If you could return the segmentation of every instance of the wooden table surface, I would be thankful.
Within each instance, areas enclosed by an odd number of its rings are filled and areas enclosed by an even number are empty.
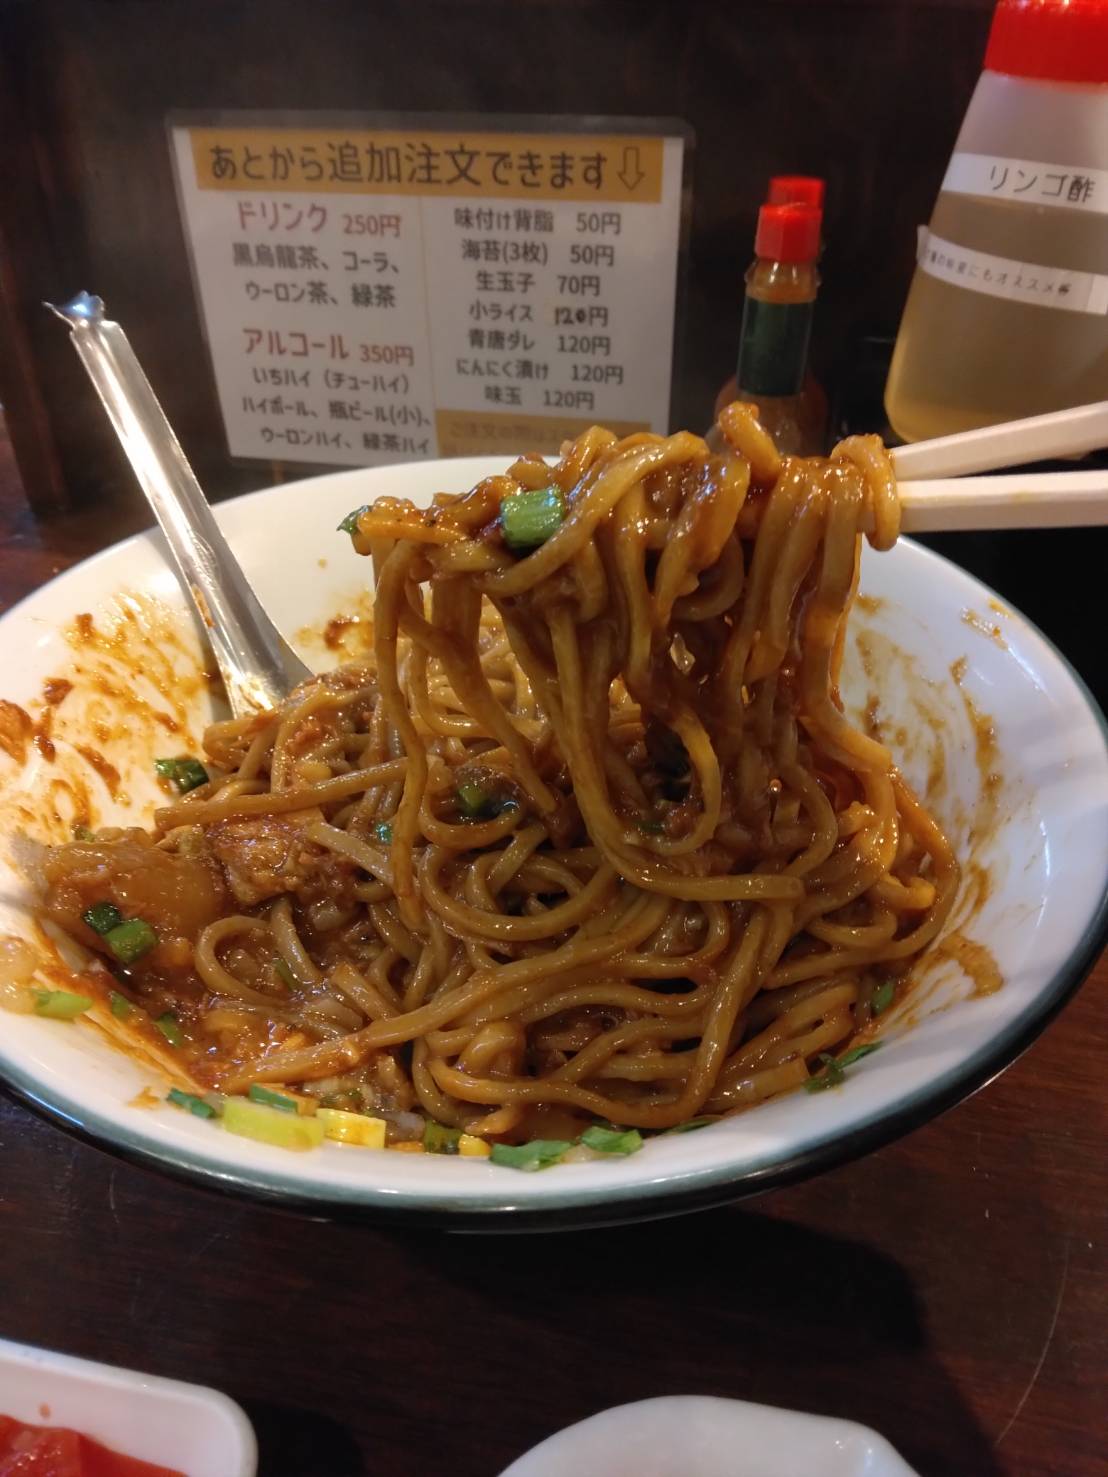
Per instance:
[[[557,1429],[613,1404],[672,1392],[725,1395],[852,1418],[879,1428],[925,1477],[1087,1477],[1108,1473],[1108,1032],[1104,1029],[1108,955],[1041,1040],[1000,1079],[942,1118],[858,1163],[745,1205],[630,1228],[528,1237],[463,1237],[308,1221],[180,1185],[83,1145],[9,1100],[0,1100],[0,1335],[221,1388],[244,1405],[259,1432],[262,1477],[493,1477],[516,1455]],[[1098,687],[1103,629],[1074,573],[1103,567],[1104,539],[1054,544],[1047,537],[997,571],[995,545],[975,552],[1003,593],[1032,612]],[[28,514],[0,432],[0,604],[5,607],[58,571],[146,521],[133,501],[42,524]]]

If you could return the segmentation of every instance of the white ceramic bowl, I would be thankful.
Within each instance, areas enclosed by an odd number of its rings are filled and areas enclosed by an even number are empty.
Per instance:
[[[1025,1048],[1076,987],[1103,941],[1108,907],[1108,757],[1103,720],[1078,678],[1039,632],[963,571],[905,540],[886,556],[867,551],[843,693],[855,712],[874,701],[910,780],[935,787],[933,804],[967,866],[967,889],[955,919],[969,939],[990,949],[1005,983],[996,993],[975,997],[956,959],[935,954],[923,965],[923,981],[907,1009],[887,1021],[885,1049],[859,1063],[841,1091],[789,1096],[697,1133],[655,1139],[629,1160],[561,1166],[530,1176],[473,1160],[377,1153],[334,1144],[303,1156],[240,1139],[171,1108],[137,1108],[132,1101],[156,1076],[107,1046],[92,1029],[0,1012],[0,1075],[27,1100],[109,1148],[216,1187],[231,1187],[300,1208],[441,1221],[460,1228],[514,1229],[645,1217],[732,1199],[811,1174],[888,1141],[974,1091]],[[0,619],[1,696],[39,716],[44,680],[69,676],[76,685],[55,713],[53,765],[31,748],[23,769],[0,753],[0,845],[18,853],[14,833],[43,830],[42,795],[62,775],[86,782],[100,824],[148,815],[158,797],[149,771],[153,756],[194,746],[209,708],[193,623],[155,534],[128,539],[58,578]],[[350,509],[386,491],[424,501],[437,490],[459,490],[505,463],[474,458],[343,473],[281,486],[222,504],[217,516],[271,614],[314,665],[337,659],[313,633],[342,611],[365,610],[368,567],[335,526]],[[65,633],[81,612],[92,613],[98,628],[120,627],[126,662],[74,675],[74,649]],[[26,930],[25,887],[16,865],[5,859],[0,874],[0,933]],[[87,742],[100,724],[98,746],[120,772],[131,805],[113,804],[104,783],[73,750],[70,742]],[[122,723],[96,685],[107,675],[150,701]],[[187,732],[170,740],[154,714],[175,706]]]
[[[758,1477],[917,1477],[885,1439],[871,1429],[849,1421],[801,1413],[738,1400],[703,1396],[668,1396],[640,1401],[603,1411],[552,1436],[514,1462],[501,1477],[625,1477],[632,1472],[637,1477],[740,1477]]]
[[[256,1470],[256,1446],[253,1430],[240,1407],[220,1392],[188,1383],[144,1374],[0,1339],[0,1413],[29,1424],[70,1428],[94,1439],[115,1452],[185,1473],[185,1477],[252,1477]]]

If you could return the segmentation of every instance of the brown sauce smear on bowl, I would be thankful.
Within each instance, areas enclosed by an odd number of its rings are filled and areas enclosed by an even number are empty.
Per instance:
[[[953,960],[969,981],[971,997],[991,993],[1003,984],[1001,972],[987,946],[971,936],[974,923],[999,884],[990,848],[996,839],[1002,801],[1010,808],[995,725],[991,717],[977,706],[965,683],[971,666],[967,655],[950,664],[950,683],[939,684],[917,674],[913,658],[881,629],[885,601],[861,595],[856,601],[853,634],[856,652],[866,684],[859,714],[865,732],[889,746],[920,788],[929,807],[937,808],[963,864],[963,880],[948,934],[914,966],[904,1022],[926,1016],[926,1005],[945,963]],[[971,803],[958,802],[950,767],[951,754],[959,741],[951,707],[952,687],[956,689],[970,729],[972,759],[978,782]],[[907,713],[900,704],[895,721],[887,712],[887,673],[896,670],[907,692]],[[993,641],[997,639],[990,624],[970,623]],[[999,644],[1007,649],[1001,633]]]
[[[41,695],[22,704],[0,699],[0,751],[21,768],[34,758],[50,766],[49,780],[43,773],[13,784],[7,764],[0,776],[0,840],[7,842],[16,833],[47,844],[70,840],[74,826],[96,826],[104,820],[104,803],[130,804],[123,775],[143,768],[165,753],[199,752],[200,731],[192,716],[199,698],[210,690],[193,627],[187,617],[146,596],[123,593],[103,613],[79,612],[63,633],[72,655],[43,682]]]
[[[989,995],[1000,989],[1005,981],[990,951],[982,944],[965,936],[958,929],[941,939],[935,947],[938,952],[953,958],[973,984],[972,995],[978,997]]]
[[[34,723],[29,714],[20,706],[12,702],[0,699],[0,748],[18,764],[22,765],[26,759],[28,745],[32,738],[34,730]]]
[[[374,639],[372,593],[360,588],[347,598],[337,600],[338,612],[322,623],[299,628],[294,636],[296,644],[311,651],[333,654],[332,660],[323,659],[319,666],[360,662],[373,653]]]
[[[986,617],[967,607],[962,610],[961,617],[963,622],[987,637],[1004,650],[1008,650],[1008,645],[1003,635],[1002,628],[998,623],[989,621]]]

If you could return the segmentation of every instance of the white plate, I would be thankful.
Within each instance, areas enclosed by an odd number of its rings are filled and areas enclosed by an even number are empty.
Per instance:
[[[29,1424],[71,1428],[118,1453],[180,1471],[187,1477],[252,1477],[256,1470],[256,1445],[251,1425],[239,1406],[219,1392],[196,1385],[143,1374],[0,1339],[0,1413]]]
[[[991,592],[958,568],[907,540],[885,556],[866,551],[844,692],[856,712],[875,696],[911,781],[943,780],[933,804],[969,869],[962,919],[966,934],[992,951],[1006,983],[997,993],[973,999],[958,963],[934,956],[908,1015],[887,1021],[885,1049],[860,1063],[839,1091],[788,1096],[698,1133],[655,1139],[629,1160],[563,1166],[531,1176],[469,1160],[376,1153],[333,1144],[303,1156],[240,1139],[172,1109],[130,1106],[140,1089],[157,1083],[149,1071],[108,1048],[89,1028],[0,1013],[0,1074],[28,1099],[110,1147],[191,1177],[316,1209],[365,1211],[497,1229],[626,1219],[736,1198],[853,1157],[915,1126],[986,1082],[1031,1041],[1079,982],[1104,936],[1108,879],[1108,750],[1100,712],[1065,661],[1025,618],[993,606]],[[199,649],[192,621],[155,535],[125,541],[57,578],[0,619],[0,696],[35,709],[45,679],[66,675],[74,661],[64,630],[84,611],[104,628],[128,607],[132,641],[147,622],[141,666],[156,681],[192,671],[193,687],[183,715],[192,738],[170,740],[156,722],[133,719],[99,744],[120,772],[132,806],[114,806],[103,784],[67,746],[65,731],[79,742],[112,712],[83,679],[57,710],[57,756],[52,766],[33,751],[23,771],[0,752],[0,842],[12,850],[11,833],[42,826],[20,814],[61,772],[85,775],[100,823],[148,815],[157,797],[149,769],[153,755],[190,747],[209,708],[196,677]],[[460,490],[505,462],[471,458],[336,474],[266,490],[219,506],[218,518],[274,618],[315,665],[335,655],[301,634],[345,609],[365,608],[368,565],[334,528],[349,509],[387,491],[425,502],[437,489]],[[0,862],[0,933],[26,929],[18,869]],[[951,676],[951,665],[965,662],[960,687]],[[144,601],[169,613],[151,621]]]
[[[610,1409],[559,1432],[514,1462],[501,1477],[668,1477],[826,1477],[917,1477],[886,1440],[871,1429],[848,1421],[805,1414],[732,1399],[700,1396],[673,1396],[650,1399]]]

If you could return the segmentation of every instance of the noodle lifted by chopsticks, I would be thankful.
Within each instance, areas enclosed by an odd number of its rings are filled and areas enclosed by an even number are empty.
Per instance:
[[[844,440],[827,460],[780,458],[750,407],[734,404],[721,415],[722,455],[691,434],[623,438],[596,427],[568,446],[555,467],[532,455],[462,496],[439,495],[430,511],[383,499],[344,524],[375,567],[374,664],[310,682],[270,716],[214,724],[205,743],[222,776],[159,814],[160,852],[218,874],[229,900],[190,937],[189,989],[152,955],[150,989],[165,991],[185,1016],[196,1069],[232,1092],[272,1081],[513,1141],[566,1114],[656,1130],[743,1107],[799,1085],[872,1020],[878,999],[940,930],[957,890],[958,866],[941,832],[896,771],[887,748],[846,720],[836,688],[863,533],[881,550],[896,541],[900,510],[890,464],[876,437]],[[548,521],[527,552],[506,542],[509,509],[536,507]]]

